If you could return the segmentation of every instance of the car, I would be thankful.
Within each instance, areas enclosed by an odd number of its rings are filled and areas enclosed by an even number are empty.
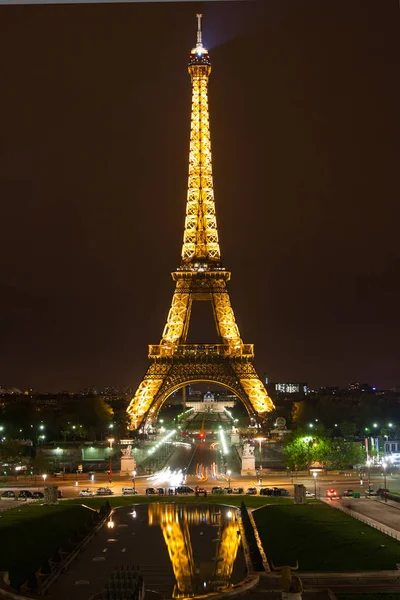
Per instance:
[[[21,499],[25,499],[32,498],[32,492],[28,490],[21,490],[18,495],[18,498]]]
[[[279,488],[278,491],[279,491],[279,495],[282,496],[289,496],[290,494],[288,490],[284,488]]]
[[[63,497],[63,495],[62,490],[58,489],[57,492],[57,498],[59,499]]]
[[[309,492],[311,491],[306,490],[305,495],[306,498],[315,498],[315,493],[313,492]]]
[[[195,491],[195,495],[198,496],[201,494],[202,494],[206,497],[207,496],[207,492],[205,488],[201,487],[196,487]]]
[[[214,486],[211,491],[212,493],[212,495],[221,495],[226,493],[226,490],[219,486]]]
[[[352,489],[345,489],[343,492],[342,496],[345,497],[352,497],[354,492],[353,491]]]
[[[246,494],[249,495],[257,495],[257,489],[254,487],[250,487],[246,490]]]
[[[0,495],[1,500],[12,500],[16,499],[16,497],[15,492],[10,490],[11,491],[5,491]]]
[[[366,497],[377,496],[377,493],[374,489],[370,488],[367,490],[366,491]]]
[[[333,499],[338,498],[338,494],[336,490],[334,489],[329,489],[327,490],[326,491],[326,496],[331,499]]]
[[[32,498],[35,499],[43,499],[44,497],[44,493],[40,491],[34,491],[32,494]]]
[[[259,494],[262,495],[267,496],[271,496],[273,494],[273,490],[269,488],[260,488]]]
[[[79,496],[82,497],[90,497],[94,496],[94,492],[90,491],[87,487],[87,489],[83,489],[79,492]]]
[[[244,493],[244,489],[241,487],[234,487],[232,493],[235,494],[242,494]]]
[[[158,495],[164,495],[164,488],[160,488],[162,487],[158,488],[157,489]]]
[[[176,493],[179,494],[189,494],[194,492],[194,489],[188,486],[178,486],[176,489]]]
[[[138,494],[138,492],[135,488],[129,487],[123,487],[122,490],[122,494],[125,495],[133,495]]]
[[[224,490],[225,490],[227,494],[232,494],[233,492],[232,488],[228,487],[224,488]]]
[[[106,487],[101,487],[97,489],[96,494],[97,495],[113,495],[114,493],[110,488]]]
[[[156,493],[156,492],[155,488],[151,487],[146,489],[146,495],[155,495]]]

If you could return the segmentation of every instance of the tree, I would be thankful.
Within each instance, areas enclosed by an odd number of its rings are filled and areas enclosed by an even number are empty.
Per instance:
[[[311,435],[304,431],[298,431],[285,441],[284,452],[288,467],[294,470],[304,470],[308,469],[314,465],[323,466],[330,468],[349,468],[364,461],[365,455],[361,443],[354,442],[345,440],[341,438],[328,438],[322,430],[315,435]]]
[[[101,396],[94,396],[92,397],[77,397],[72,399],[65,408],[65,416],[62,428],[65,434],[74,438],[82,439],[88,436],[93,439],[104,437],[104,433],[111,421],[113,415],[113,411]]]
[[[309,469],[313,464],[323,465],[326,459],[327,454],[329,450],[329,439],[322,435],[313,436],[303,431],[298,431],[285,441],[283,450],[286,458],[287,464],[292,470],[302,470]]]
[[[326,460],[326,467],[344,469],[365,462],[365,452],[362,447],[361,443],[353,442],[338,438],[330,440],[330,448]]]
[[[339,426],[340,432],[343,436],[345,438],[354,438],[354,437],[356,433],[356,425],[354,422],[348,421],[342,421]]]
[[[25,462],[25,446],[17,441],[11,440],[0,443],[0,462],[2,467],[7,467],[8,470],[13,469],[17,466],[21,465],[21,463]]]

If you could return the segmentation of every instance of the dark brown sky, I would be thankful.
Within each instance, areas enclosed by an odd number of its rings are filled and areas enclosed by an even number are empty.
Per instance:
[[[210,47],[213,70],[210,83],[211,128],[218,223],[225,266],[232,270],[231,298],[244,341],[255,343],[257,367],[273,380],[304,380],[313,385],[367,381],[382,387],[400,384],[399,171],[399,53],[397,1],[266,0],[262,2],[181,3],[2,7],[0,11],[0,220],[1,224],[0,279],[0,384],[56,390],[107,384],[136,386],[147,364],[147,344],[159,342],[174,288],[169,273],[178,265],[184,220],[189,131],[190,85],[186,62],[195,37],[195,12],[204,11],[204,43]],[[214,341],[200,314],[191,338],[201,342]]]

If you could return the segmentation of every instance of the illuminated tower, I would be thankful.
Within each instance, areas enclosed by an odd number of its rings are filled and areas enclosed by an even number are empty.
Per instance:
[[[208,102],[208,81],[211,70],[209,54],[202,44],[201,15],[197,15],[198,25],[196,47],[191,50],[188,68],[192,84],[192,99],[188,189],[183,242],[180,266],[171,274],[176,286],[166,324],[159,345],[149,345],[150,364],[128,408],[133,430],[153,422],[165,400],[177,389],[195,382],[213,382],[229,389],[243,402],[251,416],[261,418],[273,409],[273,404],[253,365],[254,352],[253,344],[243,344],[230,302],[227,286],[231,274],[222,266],[218,235],[214,198]],[[220,344],[186,344],[193,300],[211,301]]]

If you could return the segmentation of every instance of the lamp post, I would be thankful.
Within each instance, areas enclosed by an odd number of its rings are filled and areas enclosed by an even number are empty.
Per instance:
[[[370,478],[370,474],[371,460],[369,459],[367,460],[368,474],[368,490],[370,490],[371,484]]]
[[[262,437],[253,438],[256,439],[254,440],[259,442],[259,446],[260,464],[260,470],[262,470],[262,442],[266,440],[266,438]]]
[[[43,481],[44,491],[45,489],[45,483],[47,476],[47,474],[43,474],[42,477],[43,477]]]
[[[109,455],[110,460],[109,465],[109,483],[113,482],[112,481],[112,445],[114,441],[114,438],[109,438],[108,441],[110,445],[109,449],[110,453],[109,451],[110,457]]]
[[[231,485],[231,471],[229,470],[227,471],[228,479],[228,486],[230,489]]]
[[[136,475],[136,470],[133,470],[132,475],[133,484],[134,494],[136,491],[135,481]]]
[[[387,502],[386,482],[386,472],[387,464],[384,462],[383,461],[382,465],[384,472],[384,501]]]
[[[317,497],[317,489],[316,485],[317,473],[316,471],[313,471],[314,483],[314,495],[316,499]]]

